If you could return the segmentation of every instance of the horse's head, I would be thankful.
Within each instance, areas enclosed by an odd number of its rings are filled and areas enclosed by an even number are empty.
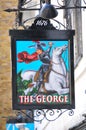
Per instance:
[[[59,56],[66,50],[68,46],[67,45],[63,45],[65,46],[59,47],[54,48],[53,53],[54,56]]]

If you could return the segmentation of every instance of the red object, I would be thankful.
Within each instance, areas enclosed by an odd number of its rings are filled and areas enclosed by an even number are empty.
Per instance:
[[[23,62],[28,63],[33,61],[38,60],[38,56],[37,52],[34,53],[30,55],[30,54],[24,51],[25,52],[18,53],[18,62]]]

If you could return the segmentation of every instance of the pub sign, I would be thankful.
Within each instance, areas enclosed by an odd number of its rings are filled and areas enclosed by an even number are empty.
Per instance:
[[[74,91],[74,65],[73,60],[74,62],[73,55],[73,42],[74,30],[34,30],[28,29],[30,30],[10,30],[11,42],[12,62],[12,83],[13,109],[68,109],[75,108]]]

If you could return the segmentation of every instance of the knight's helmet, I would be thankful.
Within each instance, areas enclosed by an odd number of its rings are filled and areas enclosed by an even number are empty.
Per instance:
[[[42,46],[42,43],[39,41],[35,41],[36,45],[36,49],[39,50],[45,51],[44,50]]]
[[[37,43],[36,46],[37,50],[41,50],[44,51],[42,46],[41,43]]]

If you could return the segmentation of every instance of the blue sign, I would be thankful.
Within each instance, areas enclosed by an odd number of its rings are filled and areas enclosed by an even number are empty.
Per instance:
[[[7,123],[6,126],[6,130],[34,130],[34,123]]]

